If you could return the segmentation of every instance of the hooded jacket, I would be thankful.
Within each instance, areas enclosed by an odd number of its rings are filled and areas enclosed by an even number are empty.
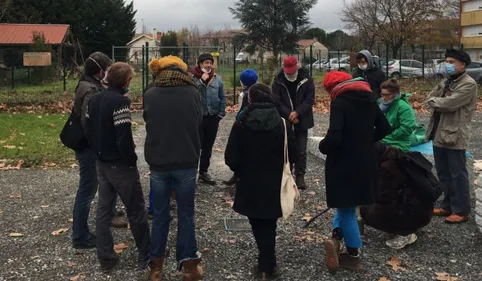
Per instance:
[[[378,157],[376,153],[375,144],[389,134],[391,130],[389,123],[381,111],[372,93],[364,91],[347,91],[340,94],[331,102],[330,111],[330,125],[326,135],[319,145],[320,152],[327,155],[325,168],[327,203],[329,208],[347,208],[370,204],[374,202],[377,191]]]
[[[280,201],[281,180],[284,162],[284,125],[275,105],[271,103],[253,103],[245,111],[240,121],[236,122],[232,129],[225,153],[225,163],[240,177],[236,189],[235,201],[233,207],[235,211],[243,215],[253,218],[274,219],[282,216]],[[287,121],[288,147],[289,159],[291,163],[296,162],[298,155],[293,131]]]
[[[371,88],[377,99],[381,97],[381,85],[386,79],[386,75],[381,69],[377,67],[370,52],[365,50],[359,52],[359,55],[363,55],[366,59],[368,64],[368,68],[366,70],[362,70],[358,68],[353,72],[353,78],[362,78],[369,83]]]
[[[272,86],[272,93],[277,103],[277,107],[280,115],[287,120],[289,120],[289,115],[295,110],[299,115],[299,123],[295,125],[295,130],[307,130],[314,127],[313,109],[312,109],[315,99],[315,88],[313,79],[310,76],[308,71],[301,67],[298,72],[298,79],[299,81],[295,95],[294,103],[290,97],[290,93],[286,85],[287,81],[282,70],[275,78],[275,80]]]
[[[393,131],[381,141],[388,146],[393,146],[399,149],[403,152],[408,152],[411,147],[411,136],[417,125],[415,114],[413,109],[410,105],[408,101],[409,95],[405,94],[401,94],[393,101],[385,115]],[[381,103],[382,99],[377,102]]]

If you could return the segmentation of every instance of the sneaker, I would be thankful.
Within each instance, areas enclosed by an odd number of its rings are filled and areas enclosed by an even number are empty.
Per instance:
[[[280,271],[278,267],[275,267],[271,273],[264,272],[260,272],[258,269],[258,265],[254,267],[254,271],[256,278],[256,280],[259,281],[275,280],[281,277],[282,276],[282,272]]]
[[[445,223],[452,224],[457,224],[467,222],[469,220],[468,216],[451,215],[447,217],[446,216]]]
[[[347,253],[341,253],[339,259],[339,264],[340,268],[342,268],[357,271],[362,271],[363,269],[362,263],[359,255],[355,256],[353,256]]]
[[[417,237],[415,234],[411,234],[407,236],[402,236],[398,235],[394,238],[390,240],[386,241],[386,245],[391,248],[394,249],[398,250],[402,249],[408,245],[412,244],[417,241]]]
[[[332,239],[327,240],[324,245],[325,251],[325,261],[329,271],[333,272],[337,271],[340,267],[339,261],[339,257],[341,246],[340,241],[334,238],[330,238]]]
[[[204,183],[210,185],[216,185],[216,183],[211,177],[208,173],[204,172],[199,174],[199,180]]]
[[[444,216],[446,217],[451,215],[451,212],[442,208],[435,208],[433,211],[433,215],[436,216]]]
[[[91,249],[96,248],[96,238],[95,234],[90,234],[90,236],[88,240],[86,241],[73,241],[73,248],[78,249]]]
[[[118,264],[119,258],[117,254],[116,257],[117,258],[106,260],[99,260],[100,262],[100,266],[102,271],[105,272],[109,272]]]

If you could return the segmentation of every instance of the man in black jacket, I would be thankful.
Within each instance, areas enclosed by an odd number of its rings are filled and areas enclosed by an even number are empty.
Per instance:
[[[195,236],[194,213],[197,168],[199,162],[201,150],[200,128],[203,117],[201,96],[195,80],[187,74],[187,65],[179,58],[175,56],[168,56],[150,62],[150,70],[157,73],[153,88],[145,92],[145,105],[143,114],[146,126],[145,158],[150,167],[150,183],[153,201],[152,243],[151,252],[151,271],[149,275],[149,280],[157,281],[161,279],[166,253],[166,249],[169,230],[169,213],[170,193],[174,190],[178,211],[178,222],[179,226],[176,258],[180,268],[184,268],[184,280],[200,280],[203,275],[202,269],[199,265],[201,258],[197,251],[197,245]]]
[[[299,155],[299,159],[295,165],[296,182],[299,189],[307,189],[304,177],[306,171],[308,130],[314,127],[313,109],[312,109],[315,99],[315,89],[314,82],[307,70],[301,67],[296,57],[286,57],[283,63],[283,69],[276,77],[272,87],[272,91],[277,103],[278,110],[281,116],[290,122],[294,127]]]
[[[134,73],[131,67],[125,63],[115,63],[109,68],[108,82],[109,88],[102,92],[91,97],[86,114],[86,136],[97,158],[97,171],[99,183],[99,195],[96,220],[97,242],[97,255],[101,265],[101,269],[107,271],[113,268],[118,263],[118,257],[113,248],[113,238],[109,226],[112,215],[112,209],[116,196],[120,197],[125,206],[130,225],[139,253],[139,263],[144,269],[147,265],[150,242],[150,234],[146,209],[138,170],[136,165],[137,159],[131,126],[130,100],[124,96],[127,90]]]
[[[375,95],[378,100],[381,96],[381,85],[386,79],[386,75],[381,69],[377,67],[374,61],[370,52],[366,50],[361,50],[357,56],[358,67],[353,74],[353,78],[361,78],[365,79],[365,81],[369,83],[372,91]]]

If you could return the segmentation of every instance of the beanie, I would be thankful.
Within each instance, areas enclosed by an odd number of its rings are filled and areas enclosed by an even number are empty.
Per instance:
[[[323,84],[325,88],[329,93],[339,84],[348,80],[352,79],[351,75],[345,72],[341,71],[329,71],[325,76],[323,82]]]
[[[257,83],[258,79],[258,76],[255,70],[253,69],[247,69],[240,73],[240,80],[243,85],[248,88]]]
[[[149,63],[149,67],[152,72],[157,73],[169,67],[178,67],[186,72],[188,68],[187,66],[182,59],[176,56],[168,55],[170,56],[166,56],[159,59],[154,59]]]
[[[214,62],[214,57],[209,53],[204,53],[200,55],[198,59],[198,64],[202,63],[207,60],[210,60],[213,64]]]

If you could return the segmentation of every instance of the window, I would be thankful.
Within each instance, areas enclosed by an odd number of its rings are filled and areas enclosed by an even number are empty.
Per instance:
[[[411,66],[415,68],[422,68],[423,66],[423,64],[421,62],[417,61],[412,61],[412,65]]]
[[[401,62],[401,66],[404,67],[411,67],[411,61],[409,60],[404,60],[402,61]]]
[[[470,69],[478,68],[482,67],[482,65],[479,63],[473,62],[466,67]]]
[[[462,12],[469,12],[473,11],[482,10],[482,0],[474,0],[472,1],[462,2]]]

